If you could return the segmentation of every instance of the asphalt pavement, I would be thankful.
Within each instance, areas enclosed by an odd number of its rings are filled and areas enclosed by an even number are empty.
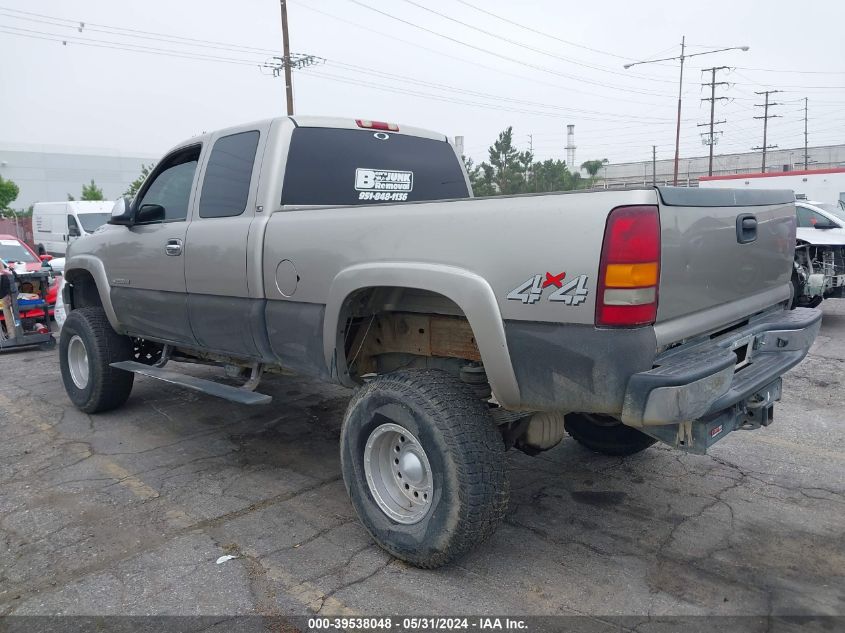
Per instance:
[[[733,433],[703,456],[684,455],[659,445],[624,460],[591,454],[567,437],[558,447],[535,458],[513,451],[508,454],[512,493],[508,516],[494,537],[454,564],[435,571],[418,570],[392,558],[374,544],[354,516],[341,480],[338,445],[340,423],[350,392],[342,388],[287,376],[268,377],[260,389],[274,397],[271,406],[248,408],[139,377],[127,406],[117,411],[89,417],[71,406],[62,388],[56,351],[19,351],[0,356],[0,614],[175,615],[533,614],[581,615],[596,619],[617,615],[845,615],[845,301],[825,301],[821,334],[807,359],[785,377],[783,401],[775,407],[775,424],[759,431]],[[212,370],[191,368],[203,376]]]

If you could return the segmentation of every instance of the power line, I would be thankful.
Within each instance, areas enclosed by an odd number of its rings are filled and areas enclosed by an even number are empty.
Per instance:
[[[627,115],[598,111],[590,109],[573,108],[514,98],[467,89],[456,86],[423,80],[366,67],[338,62],[329,62],[329,64],[351,72],[369,75],[375,75],[397,80],[402,82],[420,85],[450,92],[465,94],[476,97],[486,98],[496,101],[506,101],[514,103],[556,110],[569,113],[584,113],[612,117],[621,121],[636,121],[646,123],[668,123],[670,119],[661,119],[654,117],[646,117],[634,115]],[[607,120],[605,119],[592,119],[596,120]]]
[[[544,55],[562,61],[595,70],[625,77],[634,77],[640,79],[661,83],[668,83],[673,84],[674,82],[670,80],[661,79],[638,75],[635,76],[630,74],[590,64],[570,58],[557,55],[548,51],[531,46],[510,38],[492,32],[472,24],[465,22],[423,5],[413,0],[404,0],[406,3],[460,25],[483,34],[536,53]]]
[[[525,25],[506,18],[464,0],[456,0],[459,2],[477,11],[507,23],[508,24],[548,38],[552,39],[570,46],[576,47],[596,53],[609,56],[629,62],[631,58],[623,56],[617,54],[570,41],[548,33]]]
[[[388,33],[375,29],[321,10],[309,5],[296,3],[298,7],[317,13],[329,18],[404,44],[450,59],[522,80],[526,79],[524,75],[506,71],[502,68],[485,65],[476,61],[458,57]],[[590,96],[601,96],[596,94],[573,89],[569,87],[535,78],[531,78],[531,84],[538,84],[570,92],[577,92]],[[626,99],[626,103],[661,107],[662,103],[654,101],[649,102]]]
[[[71,43],[83,46],[152,54],[163,56],[241,65],[248,65],[256,68],[262,66],[259,62],[251,60],[213,56],[204,54],[149,47],[133,44],[91,39],[74,36],[69,37],[62,35],[16,27],[0,26],[0,32],[21,37],[59,42],[65,45]]]
[[[15,13],[51,21],[51,22],[9,15],[6,17],[44,23],[65,28],[72,28],[80,31],[84,29],[97,32],[103,32],[109,34],[125,34],[132,37],[148,39],[163,38],[158,41],[212,48],[265,55],[277,53],[273,50],[221,42],[160,33],[88,22],[67,18],[63,18],[4,7],[0,7],[0,12]]]
[[[630,88],[622,88],[601,82],[592,81],[583,77],[566,74],[534,64],[474,45],[422,26],[366,4],[358,0],[347,0],[351,3],[422,31],[471,49],[542,72],[584,83],[595,85],[613,90],[650,96],[665,97],[670,95],[648,91],[643,91]],[[575,89],[568,89],[574,92],[580,92]]]

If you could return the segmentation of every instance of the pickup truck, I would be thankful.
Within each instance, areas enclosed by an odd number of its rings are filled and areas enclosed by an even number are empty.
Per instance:
[[[69,312],[60,337],[61,376],[70,400],[88,414],[115,408],[127,402],[137,373],[245,404],[266,404],[271,398],[255,391],[263,372],[295,372],[356,388],[342,422],[340,449],[342,475],[354,509],[376,542],[395,556],[420,567],[439,567],[493,533],[509,502],[505,449],[536,453],[558,445],[566,432],[589,450],[614,455],[632,455],[660,440],[681,450],[701,453],[734,430],[768,426],[784,372],[804,359],[819,329],[820,311],[810,308],[788,309],[796,224],[793,192],[662,188],[474,198],[462,162],[445,136],[420,129],[375,121],[293,116],[208,133],[179,144],[159,162],[133,201],[118,200],[108,224],[72,244],[66,264],[64,298]],[[218,365],[228,378],[202,379],[171,369],[183,362]]]

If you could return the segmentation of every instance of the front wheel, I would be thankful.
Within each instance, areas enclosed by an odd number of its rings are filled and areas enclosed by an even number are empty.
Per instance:
[[[565,420],[565,429],[576,441],[592,451],[612,456],[628,456],[642,451],[654,444],[657,440],[609,416],[592,414],[575,413],[566,415]]]
[[[133,347],[131,338],[115,333],[101,307],[87,307],[71,311],[61,330],[59,346],[61,376],[67,395],[75,406],[86,413],[96,413],[120,407],[129,398],[135,374],[110,367],[111,363],[132,359]]]
[[[435,370],[405,370],[377,377],[360,389],[348,406],[341,432],[341,464],[344,481],[357,515],[377,543],[392,555],[418,567],[433,568],[441,566],[463,554],[493,533],[506,510],[508,495],[504,444],[485,405],[470,388],[446,372]]]

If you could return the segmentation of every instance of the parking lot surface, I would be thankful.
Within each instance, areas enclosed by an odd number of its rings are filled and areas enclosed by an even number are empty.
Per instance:
[[[785,377],[784,394],[771,428],[731,434],[704,456],[685,455],[659,445],[627,459],[591,455],[568,437],[555,449],[533,458],[515,451],[508,453],[512,497],[507,518],[493,537],[457,563],[435,571],[418,570],[392,558],[374,545],[353,514],[340,475],[338,441],[341,420],[350,391],[293,377],[269,377],[260,389],[274,397],[272,405],[250,408],[195,394],[146,378],[138,378],[127,407],[91,417],[72,408],[62,388],[56,351],[21,351],[0,356],[0,614],[551,614],[597,616],[682,614],[845,615],[845,301],[825,301],[822,331],[809,357]],[[219,556],[236,556],[217,565]],[[191,368],[204,376],[212,370]]]

